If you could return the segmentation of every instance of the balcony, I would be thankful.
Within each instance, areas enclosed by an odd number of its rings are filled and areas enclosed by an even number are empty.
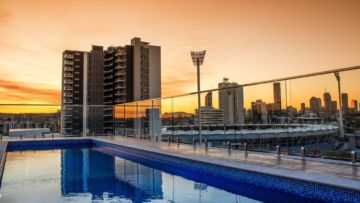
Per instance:
[[[65,92],[64,95],[64,97],[73,97],[73,95],[74,94],[70,93]]]
[[[104,92],[109,92],[113,91],[113,88],[111,87],[110,88],[106,88],[105,87]]]
[[[111,75],[107,75],[109,76],[105,76],[104,79],[104,80],[108,80],[113,79],[113,76]]]
[[[116,98],[115,101],[117,103],[125,103],[126,101],[126,99],[124,98]]]
[[[64,90],[73,90],[73,87],[69,85],[65,85],[67,86],[64,86]]]
[[[104,73],[107,74],[112,73],[114,71],[111,69],[109,70],[105,70]]]
[[[67,104],[72,104],[73,102],[73,100],[71,99],[64,99],[64,103]]]
[[[65,73],[64,76],[64,78],[73,78],[73,74],[71,73]]]
[[[125,89],[126,88],[125,85],[116,85],[114,89]]]
[[[64,71],[67,71],[72,72],[73,70],[73,68],[71,67],[66,66],[64,69]]]
[[[117,93],[116,91],[114,95],[117,96],[125,96],[126,94],[126,92],[124,91],[118,91]]]
[[[115,61],[115,63],[123,63],[127,60],[124,58],[117,58]]]
[[[111,80],[110,82],[106,82],[105,81],[104,86],[108,86],[113,84],[113,82]]]
[[[115,57],[121,56],[125,56],[126,55],[126,51],[124,50],[119,50],[115,53]]]
[[[65,60],[64,63],[66,65],[74,65],[74,62],[73,61]]]
[[[111,61],[115,58],[112,56],[110,56],[103,59],[105,60],[103,61],[107,62]]]
[[[64,80],[64,84],[73,84],[73,80]]]
[[[109,67],[113,66],[113,63],[108,63],[110,64],[105,64],[104,67]]]
[[[74,55],[72,54],[65,54],[64,57],[66,59],[74,59]]]
[[[126,75],[126,71],[117,71],[117,73],[116,71],[114,75],[117,76],[121,76]]]
[[[118,82],[116,83],[121,82],[126,82],[126,79],[124,78],[118,78],[114,80],[116,81],[114,82]]]

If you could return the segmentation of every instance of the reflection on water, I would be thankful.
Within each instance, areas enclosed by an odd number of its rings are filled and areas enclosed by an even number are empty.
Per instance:
[[[7,158],[1,191],[1,202],[119,202],[253,202],[254,200],[227,192],[223,190],[201,183],[193,181],[177,176],[131,161],[121,158],[112,156],[105,153],[99,148],[77,148],[73,149],[53,150],[36,151],[9,152]]]

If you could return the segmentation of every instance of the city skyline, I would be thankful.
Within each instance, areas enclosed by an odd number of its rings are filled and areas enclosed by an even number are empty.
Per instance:
[[[178,1],[158,1],[150,3],[143,1],[135,3],[109,1],[107,5],[90,1],[82,2],[73,2],[70,10],[66,6],[69,2],[57,3],[54,11],[54,2],[29,1],[25,2],[15,1],[2,1],[0,8],[1,33],[0,50],[2,57],[0,61],[0,72],[3,76],[0,82],[0,91],[3,96],[0,100],[3,103],[53,104],[60,103],[60,86],[61,74],[59,70],[61,63],[59,57],[62,51],[69,48],[77,50],[88,50],[92,43],[107,46],[118,44],[125,44],[129,38],[136,36],[141,37],[161,46],[163,50],[162,96],[171,96],[196,91],[196,70],[191,64],[189,50],[206,49],[208,53],[202,68],[202,90],[214,88],[223,77],[231,76],[232,80],[240,84],[336,68],[351,66],[360,64],[358,43],[360,45],[359,28],[359,14],[356,9],[360,2],[350,1],[340,4],[334,2],[320,1],[308,3],[300,2],[283,2],[276,5],[268,2],[254,2],[228,1],[219,5],[212,1],[197,1],[188,6]],[[343,80],[343,90],[354,96],[348,100],[359,99],[359,88],[351,85],[360,75],[360,73],[346,76]],[[109,17],[123,19],[128,16],[121,24],[120,28],[115,28],[106,21]],[[301,92],[303,97],[323,94],[323,87],[331,85],[319,85],[316,93]],[[253,92],[244,90],[246,97],[257,97]],[[136,16],[131,15],[131,10],[140,9]],[[261,92],[263,98],[272,98],[265,92]],[[191,22],[182,18],[182,16],[196,19]],[[327,78],[328,83],[335,84],[334,79]],[[293,97],[293,104],[302,102]],[[98,13],[97,18],[90,14],[94,12]],[[155,11],[162,15],[150,15]],[[246,22],[252,18],[251,26]],[[45,29],[31,29],[34,27],[42,27]],[[91,22],[99,22],[96,27]],[[213,29],[218,25],[222,29]],[[309,89],[305,81],[304,88]],[[166,19],[158,17],[166,15]],[[329,14],[337,13],[336,17]],[[239,25],[235,28],[232,23]]]

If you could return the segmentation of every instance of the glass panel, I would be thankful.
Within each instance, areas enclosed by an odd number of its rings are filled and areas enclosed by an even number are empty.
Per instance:
[[[131,102],[133,103],[126,103],[125,106],[125,136],[133,137],[137,137],[135,136],[138,135],[136,130],[135,123],[137,116],[137,103],[135,102]]]
[[[0,133],[1,139],[43,138],[48,137],[57,137],[60,135],[61,127],[60,123],[61,113],[61,106],[37,105],[0,105]]]
[[[119,135],[124,136],[125,134],[125,127],[126,123],[125,112],[125,104],[119,104],[114,107],[115,111],[115,116],[114,114],[115,120],[114,118],[115,126],[115,135]]]

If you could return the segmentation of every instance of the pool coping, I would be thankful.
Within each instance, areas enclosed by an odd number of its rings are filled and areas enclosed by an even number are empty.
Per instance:
[[[90,138],[96,141],[115,145],[127,147],[138,150],[146,151],[152,153],[184,159],[207,164],[220,166],[226,168],[258,173],[266,175],[274,176],[307,182],[309,183],[318,184],[341,188],[350,190],[360,192],[360,181],[343,178],[321,175],[313,173],[301,171],[293,171],[285,169],[275,168],[246,163],[234,162],[226,160],[214,159],[215,158],[196,156],[197,155],[183,154],[174,152],[166,150],[156,149],[151,148],[138,145],[120,143],[120,142],[113,140],[109,140],[102,138]]]

